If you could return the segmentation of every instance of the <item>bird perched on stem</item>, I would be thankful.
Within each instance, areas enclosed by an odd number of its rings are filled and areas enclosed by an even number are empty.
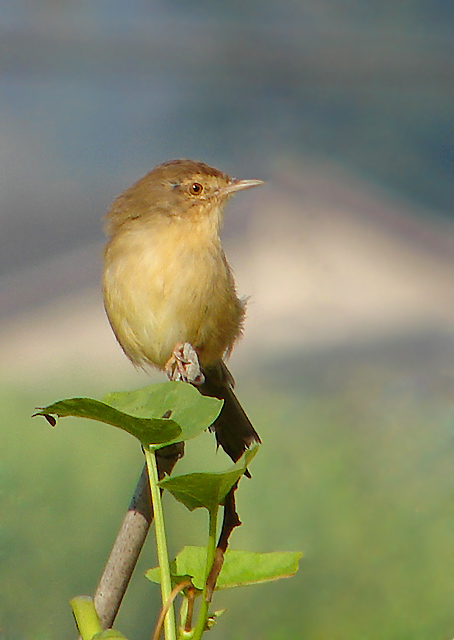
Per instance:
[[[107,215],[106,233],[109,237],[104,254],[103,292],[105,309],[114,334],[126,355],[137,367],[151,365],[165,371],[171,379],[183,379],[196,385],[202,394],[224,399],[223,409],[213,426],[218,443],[235,462],[249,446],[260,439],[233,392],[233,379],[224,362],[241,333],[245,312],[245,302],[238,298],[232,273],[222,248],[219,234],[225,204],[233,193],[262,184],[261,180],[237,180],[203,163],[189,160],[173,160],[159,165],[123,193],[117,197]]]

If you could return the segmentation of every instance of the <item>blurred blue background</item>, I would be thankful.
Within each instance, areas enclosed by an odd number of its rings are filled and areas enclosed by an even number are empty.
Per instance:
[[[54,431],[29,417],[35,407],[65,396],[101,396],[112,389],[147,384],[149,378],[132,370],[113,340],[103,314],[99,288],[102,216],[115,196],[157,163],[175,157],[197,158],[241,178],[263,178],[268,184],[230,204],[225,226],[226,247],[242,294],[252,294],[245,337],[231,360],[239,394],[265,442],[253,468],[253,480],[243,485],[239,511],[244,524],[234,535],[232,546],[254,550],[303,550],[300,573],[292,580],[219,596],[219,605],[230,609],[212,634],[219,638],[429,638],[454,636],[453,472],[454,243],[453,239],[454,155],[454,4],[446,0],[375,1],[186,2],[13,0],[0,5],[0,373],[2,384],[0,459],[0,639],[57,638],[73,633],[67,600],[75,594],[92,592],[141,467],[140,450],[128,438],[102,426],[62,420]],[[156,560],[150,543],[116,625],[132,638],[150,637],[149,610],[158,595],[140,574]],[[204,514],[187,515],[169,501],[173,550],[200,542]],[[208,434],[200,446],[207,456],[216,454]],[[196,450],[182,465],[199,465]]]

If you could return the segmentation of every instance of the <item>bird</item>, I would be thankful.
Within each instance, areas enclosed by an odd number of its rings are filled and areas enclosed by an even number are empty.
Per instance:
[[[246,302],[238,297],[234,278],[221,244],[220,233],[225,205],[233,194],[263,184],[262,180],[238,180],[202,162],[178,158],[159,164],[116,198],[106,216],[105,232],[108,238],[105,246],[102,285],[105,310],[114,334],[124,353],[135,366],[145,368],[152,367],[162,370],[173,380],[182,379],[193,384],[204,395],[224,400],[220,414],[211,428],[215,433],[217,442],[235,463],[251,445],[262,442],[234,393],[234,380],[225,363],[243,330]]]

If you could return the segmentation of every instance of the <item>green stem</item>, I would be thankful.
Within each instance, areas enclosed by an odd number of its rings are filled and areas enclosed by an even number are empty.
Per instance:
[[[213,510],[209,512],[209,533],[208,538],[206,563],[204,588],[198,617],[192,640],[200,640],[206,628],[206,624],[208,616],[209,602],[207,602],[207,580],[214,562],[216,547],[217,521],[218,509],[218,505]]]
[[[153,507],[156,542],[158,561],[160,568],[162,605],[163,607],[170,597],[172,589],[169,563],[166,540],[164,519],[161,498],[161,492],[157,482],[159,482],[155,451],[144,447],[147,468],[149,476],[152,502]],[[169,608],[164,621],[164,630],[166,640],[176,640],[176,631],[174,610],[173,603]]]
[[[94,606],[92,598],[88,596],[76,596],[69,601],[76,623],[79,633],[83,640],[90,640],[96,634],[101,632],[102,628]]]

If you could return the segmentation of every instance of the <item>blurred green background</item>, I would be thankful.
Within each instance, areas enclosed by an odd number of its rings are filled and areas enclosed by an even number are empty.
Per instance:
[[[452,471],[453,425],[452,406],[400,386],[408,374],[402,366],[386,374],[386,383],[369,363],[342,366],[342,376],[320,367],[315,373],[329,379],[329,388],[313,390],[315,364],[279,377],[278,386],[251,372],[239,378],[242,398],[265,442],[252,466],[253,480],[243,482],[237,495],[242,525],[232,536],[232,547],[251,550],[304,550],[298,574],[293,579],[217,594],[214,605],[229,609],[214,632],[220,638],[326,638],[422,638],[449,637],[452,629],[454,504],[454,483]],[[66,600],[75,594],[92,592],[142,465],[140,450],[131,437],[101,424],[62,418],[53,430],[40,418],[29,419],[30,409],[37,403],[88,386],[77,380],[23,388],[4,388],[1,396],[4,416],[2,456],[1,598],[2,638],[54,638],[71,635],[73,626]],[[143,571],[156,563],[151,535],[116,624],[128,637],[149,637],[150,618],[156,615],[157,587],[144,580]],[[168,496],[165,501],[172,555],[186,544],[199,544],[205,539],[205,513],[189,514]],[[215,458],[213,440],[209,434],[192,443],[179,471],[226,466],[222,452]],[[99,391],[100,385],[92,384],[89,391]]]
[[[263,178],[268,184],[230,204],[225,227],[226,251],[235,268],[240,294],[251,294],[245,335],[230,361],[240,398],[264,442],[238,495],[242,525],[232,536],[232,547],[257,551],[302,550],[304,557],[294,579],[219,594],[214,604],[229,610],[209,636],[221,639],[429,639],[454,637],[454,412],[454,250],[452,210],[454,191],[454,6],[450,1],[368,2],[353,1],[182,2],[17,0],[0,5],[0,217],[1,223],[0,288],[0,640],[75,638],[68,600],[78,593],[92,593],[141,469],[141,453],[133,438],[101,424],[64,419],[53,429],[41,418],[31,418],[34,408],[71,396],[103,397],[108,391],[144,386],[151,378],[132,369],[115,343],[103,314],[99,288],[102,217],[114,196],[157,163],[173,157],[194,157],[243,178]],[[157,589],[142,576],[156,562],[151,535],[115,626],[132,639],[149,637],[157,611]],[[202,541],[205,514],[189,514],[167,496],[171,552]],[[190,445],[179,470],[229,464],[208,433]]]

